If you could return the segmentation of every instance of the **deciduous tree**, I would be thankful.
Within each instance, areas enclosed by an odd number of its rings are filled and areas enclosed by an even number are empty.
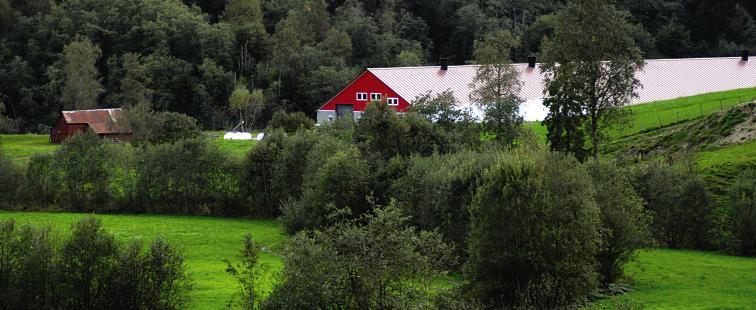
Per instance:
[[[98,96],[104,92],[104,89],[100,82],[98,70],[96,64],[102,54],[101,50],[86,37],[80,37],[75,41],[70,43],[64,48],[63,61],[63,69],[64,79],[62,93],[62,100],[66,108],[72,109],[90,109],[96,107]]]
[[[632,25],[627,21],[628,15],[614,7],[615,0],[574,0],[556,17],[554,34],[544,45],[542,70],[545,76],[545,104],[549,110],[549,114],[544,122],[548,127],[553,149],[577,153],[582,146],[580,129],[583,125],[588,132],[592,145],[592,154],[595,160],[599,158],[599,148],[602,141],[602,130],[615,124],[622,119],[623,111],[619,108],[629,103],[636,94],[636,88],[641,85],[635,75],[636,67],[640,65],[642,60],[640,51],[630,35]]]

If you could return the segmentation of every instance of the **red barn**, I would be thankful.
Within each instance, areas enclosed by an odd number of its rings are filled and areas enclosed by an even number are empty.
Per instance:
[[[338,117],[351,117],[358,120],[369,102],[380,101],[385,102],[391,107],[400,112],[405,112],[409,106],[409,101],[398,94],[388,85],[374,74],[374,70],[382,70],[380,69],[368,69],[334,97],[326,103],[318,110],[317,117],[318,125],[332,121]]]
[[[130,140],[132,136],[132,132],[125,128],[119,118],[122,114],[122,110],[118,108],[116,109],[100,109],[92,110],[62,111],[58,121],[51,131],[50,139],[52,143],[60,143],[76,133],[80,133],[90,129],[96,133],[102,138],[118,141],[125,141]]]
[[[479,66],[473,65],[449,66],[433,66],[385,68],[370,68],[320,108],[317,113],[317,124],[327,123],[338,117],[352,117],[359,120],[368,103],[374,101],[382,101],[387,103],[399,112],[406,112],[411,103],[419,97],[428,94],[434,96],[450,90],[460,107],[472,109],[474,116],[480,117],[482,112],[471,99],[477,73]],[[756,64],[748,60],[748,51],[743,51],[742,57],[732,57],[646,60],[637,70],[636,75],[642,86],[636,90],[638,97],[630,98],[631,105],[735,89],[756,87]],[[526,121],[542,121],[548,112],[542,103],[544,95],[543,74],[534,57],[527,63],[511,64],[518,73],[521,85],[519,96],[524,101],[519,111]]]

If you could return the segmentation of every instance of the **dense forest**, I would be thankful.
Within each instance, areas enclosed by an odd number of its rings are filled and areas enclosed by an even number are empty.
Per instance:
[[[521,61],[532,55],[540,55],[543,43],[554,33],[555,14],[566,5],[559,0],[241,0],[0,0],[0,112],[5,124],[0,130],[8,132],[47,132],[61,110],[103,107],[148,107],[156,111],[180,112],[198,119],[205,128],[223,128],[237,122],[240,108],[233,106],[232,93],[240,89],[252,95],[250,113],[245,113],[248,123],[263,124],[278,110],[311,114],[366,67],[397,66],[435,64],[440,57],[450,58],[455,65],[472,61],[475,42],[501,29],[506,29],[516,36],[510,60]],[[629,31],[645,58],[735,55],[742,48],[756,49],[756,2],[745,0],[620,0],[616,3],[633,25]]]

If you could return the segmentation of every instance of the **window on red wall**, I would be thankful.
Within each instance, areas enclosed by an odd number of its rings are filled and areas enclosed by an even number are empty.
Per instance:
[[[379,93],[371,93],[371,101],[381,101],[382,95]]]
[[[398,106],[399,104],[399,100],[398,98],[394,98],[390,97],[388,98],[387,99],[387,104],[391,106]]]
[[[368,94],[363,92],[358,92],[356,95],[356,100],[359,101],[367,101],[368,98]]]

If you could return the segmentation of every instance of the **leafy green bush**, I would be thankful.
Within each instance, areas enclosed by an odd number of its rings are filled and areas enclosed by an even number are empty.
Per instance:
[[[159,238],[152,242],[146,252],[140,242],[134,242],[125,247],[119,245],[111,234],[104,231],[99,219],[87,218],[72,224],[71,234],[63,239],[49,227],[38,228],[32,225],[17,226],[13,220],[0,222],[0,271],[0,308],[9,309],[105,309],[109,308],[138,309],[171,309],[184,308],[188,301],[187,292],[191,287],[182,256],[176,249]]]
[[[274,131],[268,133],[263,141],[254,146],[243,161],[240,174],[240,189],[249,204],[249,213],[262,216],[273,217],[279,214],[280,197],[276,191],[274,191],[272,181],[276,176],[276,164],[279,160],[286,136],[282,131]]]
[[[132,143],[139,145],[156,144],[170,142],[175,142],[182,139],[190,139],[202,137],[203,133],[196,119],[184,114],[173,112],[154,112],[142,106],[138,106],[126,110],[124,114],[124,121],[133,133]]]
[[[425,230],[431,230],[438,229],[447,241],[453,244],[460,255],[465,256],[467,236],[470,222],[469,217],[470,207],[480,177],[496,158],[495,153],[460,152],[448,155],[436,155],[428,157],[415,156],[407,160],[406,167],[403,175],[395,180],[391,188],[390,193],[396,200],[399,207],[407,214],[412,216],[412,223],[419,228]]]
[[[137,179],[137,195],[139,205],[144,211],[162,213],[200,214],[240,214],[243,210],[236,210],[235,198],[238,192],[238,179],[235,173],[237,164],[229,158],[227,154],[205,139],[189,139],[170,143],[148,146],[138,154],[138,162],[136,167]]]
[[[369,183],[370,172],[366,161],[356,147],[331,137],[324,137],[313,147],[308,156],[307,171],[304,176],[302,195],[299,201],[291,200],[282,206],[282,220],[288,232],[293,233],[302,229],[315,228],[328,224],[333,213],[338,212],[350,217],[358,216],[370,210],[369,205],[366,197],[370,194]]]
[[[270,309],[406,309],[429,308],[434,294],[431,283],[434,278],[448,269],[451,251],[442,241],[438,234],[430,232],[418,232],[408,225],[408,219],[394,206],[375,208],[374,214],[366,215],[357,220],[340,222],[329,228],[319,229],[312,233],[303,232],[296,235],[285,250],[285,264],[280,281],[262,308]]]
[[[733,183],[729,192],[729,202],[731,206],[731,220],[733,239],[732,249],[736,254],[750,256],[756,256],[756,171],[750,170],[741,174]]]
[[[594,201],[595,194],[588,172],[573,158],[568,158],[563,155],[544,151],[519,148],[505,153],[493,163],[483,176],[471,208],[471,220],[468,269],[471,281],[469,289],[472,295],[497,308],[559,308],[575,303],[596,287],[597,275],[594,269],[594,256],[600,245],[600,237],[598,229],[600,222],[600,212]]]
[[[1,147],[0,149],[0,208],[8,208],[15,204],[15,201],[17,197],[17,192],[20,187],[20,181],[22,178],[22,171],[14,164],[10,158],[6,157]]]
[[[56,181],[60,189],[56,200],[67,210],[82,210],[90,212],[110,202],[108,190],[109,176],[114,166],[109,160],[110,150],[102,143],[97,135],[90,130],[83,134],[78,134],[66,140],[60,149],[56,152],[54,165]]]
[[[633,178],[633,185],[638,194],[644,199],[647,210],[652,213],[653,219],[651,226],[652,232],[656,240],[663,245],[672,248],[709,249],[713,241],[717,225],[713,208],[705,182],[698,175],[690,175],[678,172],[672,167],[653,164],[635,171]]]
[[[294,133],[301,130],[311,130],[315,125],[315,121],[303,113],[302,112],[288,113],[282,110],[278,110],[272,117],[267,126],[267,131],[278,129],[282,129],[287,133]]]
[[[601,227],[600,225],[601,244],[595,256],[603,283],[607,284],[615,282],[623,273],[623,267],[633,257],[638,249],[650,244],[651,238],[650,227],[651,216],[644,208],[643,201],[635,192],[632,187],[629,175],[626,170],[608,162],[588,162],[587,167],[592,178],[596,194],[595,199],[600,211]]]

